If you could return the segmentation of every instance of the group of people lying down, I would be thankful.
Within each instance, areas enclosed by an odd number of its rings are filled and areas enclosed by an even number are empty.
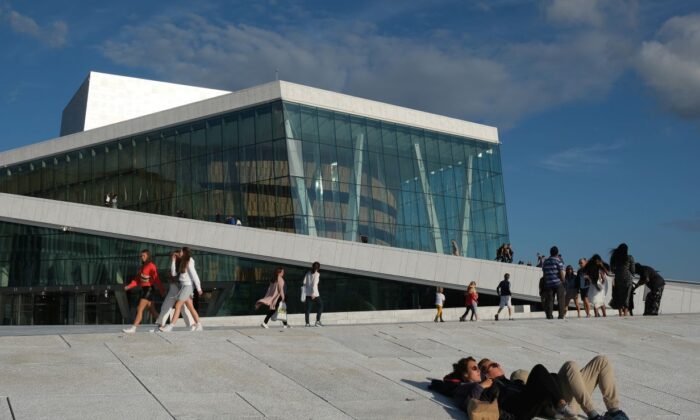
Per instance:
[[[534,366],[531,371],[517,370],[507,378],[501,364],[485,357],[478,362],[472,357],[463,358],[453,365],[453,371],[440,380],[433,380],[430,388],[453,398],[461,409],[468,411],[471,399],[498,405],[499,419],[531,419],[536,416],[575,419],[578,405],[589,419],[629,420],[627,416],[620,408],[613,369],[607,356],[600,355],[593,358],[581,370],[574,361],[566,361],[556,373],[551,373],[541,364]],[[596,410],[591,396],[596,386],[600,389],[607,411],[601,415]]]

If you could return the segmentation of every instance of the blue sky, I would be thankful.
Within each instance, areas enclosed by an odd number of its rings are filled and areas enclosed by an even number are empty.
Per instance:
[[[700,234],[700,200],[697,164],[700,146],[700,5],[697,1],[511,0],[473,1],[348,1],[164,2],[0,1],[0,122],[3,126],[0,151],[58,136],[61,111],[90,70],[230,90],[234,90],[273,80],[277,68],[281,79],[497,126],[501,140],[510,233],[516,260],[534,261],[536,253],[558,244],[567,263],[594,253],[606,254],[620,242],[627,242],[636,259],[659,270],[668,278],[700,281],[695,262]]]

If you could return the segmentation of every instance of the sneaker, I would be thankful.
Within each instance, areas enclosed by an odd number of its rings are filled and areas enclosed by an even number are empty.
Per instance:
[[[261,327],[267,329],[269,328],[267,324],[263,322],[263,323],[260,324]]]
[[[168,325],[161,327],[158,329],[162,332],[172,332],[173,328],[172,324],[168,324]]]
[[[613,411],[607,411],[603,417],[604,420],[629,420],[628,416],[621,410],[617,410]]]
[[[305,323],[305,327],[312,327],[312,324],[311,326],[308,322],[306,325]]]
[[[200,321],[200,323],[195,324],[195,328],[194,331],[203,331],[203,326]]]
[[[495,316],[495,321],[498,321],[499,320],[499,316],[497,313]]]
[[[572,410],[568,404],[565,405],[561,407],[559,407],[556,411],[556,418],[569,420],[570,419],[572,420],[577,418],[577,416]]]
[[[283,325],[284,330],[285,329],[288,329],[293,328],[289,325]]]
[[[319,320],[315,322],[315,326],[319,327],[323,327],[324,326],[320,320]]]
[[[465,322],[465,321],[464,317],[460,317],[459,320],[459,322]]]
[[[132,325],[132,326],[121,330],[125,333],[130,333],[128,334],[135,333],[136,331],[136,326]]]

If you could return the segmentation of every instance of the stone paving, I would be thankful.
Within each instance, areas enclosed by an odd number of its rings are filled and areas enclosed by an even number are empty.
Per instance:
[[[382,324],[312,328],[213,327],[201,332],[150,333],[145,326],[135,335],[122,334],[119,326],[65,327],[0,327],[0,419],[201,419],[205,418],[366,419],[466,419],[465,414],[454,408],[450,400],[427,390],[428,379],[442,377],[457,359],[470,355],[498,359],[508,372],[540,363],[555,371],[567,359],[583,364],[597,354],[607,354],[614,363],[623,408],[632,419],[700,418],[700,315],[672,315],[653,318],[648,317],[592,319],[492,321],[468,322]],[[604,408],[598,391],[595,396],[600,411]]]

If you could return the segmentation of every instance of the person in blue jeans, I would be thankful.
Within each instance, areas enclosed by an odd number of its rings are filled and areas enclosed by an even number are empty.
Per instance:
[[[318,286],[320,278],[320,262],[314,262],[311,267],[311,268],[306,274],[303,284],[306,296],[306,311],[305,315],[306,327],[310,327],[309,317],[311,309],[311,305],[315,303],[316,307],[316,320],[314,326],[322,327],[321,317],[323,309],[323,303],[319,293]]]

